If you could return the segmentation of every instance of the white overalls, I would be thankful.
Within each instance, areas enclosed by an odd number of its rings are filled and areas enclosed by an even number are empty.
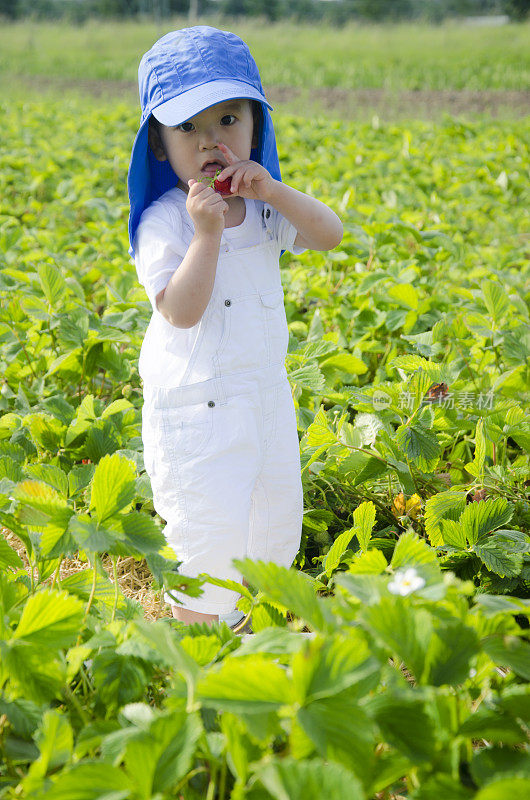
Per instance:
[[[284,363],[289,339],[278,259],[280,250],[269,221],[274,209],[264,203],[259,244],[235,250],[223,234],[212,295],[202,317],[184,374],[177,387],[144,386],[142,429],[145,467],[152,484],[154,508],[167,523],[163,533],[181,563],[179,573],[189,576],[204,574],[241,581],[241,576],[230,561],[234,558],[262,559],[290,567],[300,546],[303,506],[299,444],[294,403]],[[238,593],[204,582],[202,597],[195,598],[173,591],[184,607],[193,611],[233,618]]]

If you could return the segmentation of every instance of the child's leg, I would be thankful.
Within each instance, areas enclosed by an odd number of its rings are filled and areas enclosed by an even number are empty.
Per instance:
[[[210,627],[213,622],[218,622],[218,615],[212,614],[206,614],[192,611],[173,604],[172,609],[173,617],[188,625],[195,623],[207,623]]]
[[[265,458],[253,492],[248,553],[249,558],[270,561],[289,568],[298,552],[301,539],[303,512],[303,496],[299,444],[294,404],[288,380],[277,389],[273,418],[270,422]]]
[[[213,622],[219,622],[219,615],[207,614],[191,611],[176,605],[172,605],[172,611],[173,617],[187,624],[206,622],[209,626]],[[248,589],[248,583],[243,577],[242,582]]]

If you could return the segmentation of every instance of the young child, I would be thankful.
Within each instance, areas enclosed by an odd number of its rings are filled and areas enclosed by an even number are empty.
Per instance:
[[[246,45],[236,34],[199,25],[166,34],[143,56],[138,70],[142,118],[132,151],[128,179],[130,204],[129,237],[139,279],[154,309],[140,352],[139,370],[143,383],[142,435],[145,467],[151,481],[154,507],[167,524],[163,532],[181,564],[178,570],[187,577],[207,573],[213,577],[242,581],[231,559],[249,557],[290,567],[300,546],[303,506],[299,444],[294,403],[284,363],[289,339],[278,258],[286,249],[297,255],[306,249],[329,250],[340,244],[343,229],[339,218],[325,204],[282,183],[273,126],[257,67]],[[236,607],[238,593],[206,582],[198,599],[174,591],[173,615],[184,623],[224,621],[233,627],[244,617]],[[231,189],[218,192],[208,184],[220,168],[219,180],[231,178]]]

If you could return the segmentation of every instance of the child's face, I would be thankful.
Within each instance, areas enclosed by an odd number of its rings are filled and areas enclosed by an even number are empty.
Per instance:
[[[250,101],[245,99],[224,101],[214,105],[179,125],[172,127],[159,124],[159,138],[154,131],[150,130],[149,143],[156,158],[161,161],[168,159],[173,170],[179,178],[178,187],[188,192],[188,179],[193,178],[198,179],[202,176],[212,176],[217,169],[227,166],[226,160],[218,146],[219,142],[227,145],[240,160],[249,160],[252,148],[257,143],[253,135],[254,122]],[[206,161],[214,162],[207,167]]]

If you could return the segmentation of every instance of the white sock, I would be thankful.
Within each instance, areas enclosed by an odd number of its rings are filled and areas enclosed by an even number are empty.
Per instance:
[[[240,610],[236,609],[228,614],[219,614],[219,623],[225,622],[229,627],[233,626],[239,622],[243,619],[245,615]]]

